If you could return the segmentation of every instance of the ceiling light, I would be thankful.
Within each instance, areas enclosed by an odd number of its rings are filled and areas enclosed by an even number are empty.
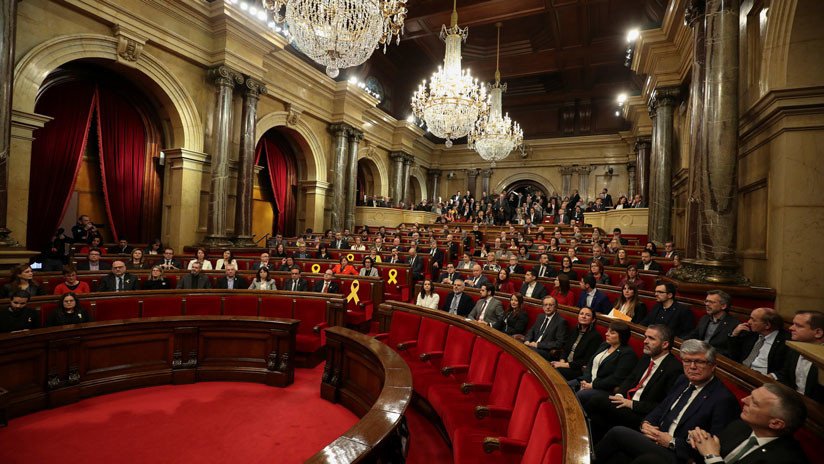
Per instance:
[[[636,41],[639,38],[640,34],[640,30],[637,28],[635,28],[628,31],[626,38],[627,42],[631,43]]]

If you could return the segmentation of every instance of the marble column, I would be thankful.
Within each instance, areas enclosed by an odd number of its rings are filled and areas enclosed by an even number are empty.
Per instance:
[[[246,77],[243,88],[243,104],[241,128],[241,144],[239,156],[237,180],[237,195],[235,211],[234,233],[233,242],[236,247],[250,247],[254,246],[252,230],[252,208],[255,174],[254,163],[255,159],[257,107],[260,95],[266,94],[266,86],[251,78]]]
[[[412,198],[411,183],[411,168],[414,163],[414,156],[406,154],[403,160],[402,191],[402,200],[407,209],[413,201],[414,203],[414,198]]]
[[[11,232],[7,227],[7,221],[9,190],[9,159],[11,148],[12,102],[12,93],[14,74],[14,61],[16,36],[17,0],[0,0],[0,246],[18,246],[17,242],[10,237]]]
[[[484,193],[488,196],[490,193],[490,183],[491,177],[493,173],[493,169],[484,169],[480,171],[481,177],[481,190],[482,196]]]
[[[589,187],[590,174],[594,168],[591,166],[581,166],[577,169],[579,177],[579,193],[582,199],[586,200],[590,198],[588,189]]]
[[[333,134],[334,140],[333,179],[333,189],[331,220],[331,227],[334,232],[342,231],[345,226],[345,213],[346,197],[345,197],[347,173],[347,156],[348,152],[347,141],[348,134],[350,127],[344,124],[334,124],[329,126],[329,131]]]
[[[650,186],[648,239],[662,246],[664,242],[671,239],[672,185],[673,133],[673,112],[679,93],[679,89],[674,87],[656,89],[650,99],[650,114],[653,120],[653,137],[652,144]]]
[[[470,191],[473,197],[477,197],[477,179],[480,172],[479,168],[467,169],[467,185],[466,190]]]
[[[430,185],[429,193],[430,192],[429,197],[434,204],[438,204],[439,187],[439,183],[442,172],[440,169],[428,169],[428,174]]]
[[[650,163],[651,139],[645,138],[637,140],[635,145],[636,159],[635,194],[641,194],[644,202],[648,205],[650,198],[649,199]]]
[[[704,110],[706,75],[706,46],[705,0],[690,0],[687,4],[685,10],[685,23],[693,29],[693,59],[689,95],[690,127],[690,164],[689,193],[686,212],[687,236],[687,242],[679,245],[685,249],[685,258],[694,258],[698,255],[700,210],[699,202],[703,171],[702,167],[706,145],[704,129]]]
[[[211,156],[211,176],[207,222],[207,230],[204,244],[211,247],[220,247],[232,245],[226,236],[227,222],[227,207],[229,180],[229,148],[231,137],[233,88],[238,84],[242,84],[244,80],[242,75],[225,66],[220,66],[209,71],[209,76],[215,84],[217,93],[213,132],[213,144]]]
[[[402,152],[392,152],[389,156],[392,161],[393,161],[394,167],[390,184],[389,195],[391,197],[390,206],[394,206],[403,201],[403,163],[406,155]]]
[[[636,178],[636,161],[630,161],[627,165],[628,181],[627,188],[628,196],[631,201],[635,194]]]
[[[571,194],[571,179],[572,175],[575,171],[575,168],[571,166],[562,166],[558,168],[561,175],[561,195],[566,196]]]
[[[357,180],[357,172],[359,143],[364,136],[363,132],[355,129],[349,129],[349,153],[347,167],[347,176],[346,203],[345,228],[354,234],[356,202]]]

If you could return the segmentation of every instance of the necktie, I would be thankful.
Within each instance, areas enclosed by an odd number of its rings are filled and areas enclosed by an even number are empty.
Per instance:
[[[539,273],[539,277],[544,277],[545,273],[545,267],[542,265],[540,268]]]
[[[327,293],[328,291],[329,283],[327,282],[325,282],[322,291],[322,293]]]
[[[640,389],[644,386],[644,384],[650,376],[654,367],[654,361],[650,359],[650,363],[647,370],[638,383],[634,388],[628,390],[627,394],[627,398],[631,400],[633,399],[633,395]]]
[[[459,303],[461,296],[460,294],[455,294],[452,301],[452,302],[449,313],[453,314],[457,314],[457,311]]]
[[[742,458],[750,451],[754,448],[759,446],[756,438],[753,434],[750,437],[741,449],[736,453],[732,456],[728,456],[724,461],[729,464],[733,464],[737,462]]]
[[[659,429],[662,431],[667,431],[673,422],[678,416],[684,408],[689,400],[692,394],[696,389],[694,385],[690,384],[682,393],[675,404],[662,418]]]
[[[539,330],[540,335],[536,341],[536,343],[540,343],[542,339],[545,334],[546,329],[547,329],[550,318],[549,317],[545,317],[543,322]]]
[[[171,262],[168,258],[166,261],[166,265],[168,266],[172,263]]]
[[[485,312],[488,300],[486,299],[485,298],[482,304],[481,311],[478,319],[479,321],[483,321],[484,320]]]
[[[234,279],[227,279],[227,288],[229,289],[233,289],[234,281]]]
[[[751,367],[752,364],[757,357],[759,353],[765,342],[765,338],[763,335],[759,335],[758,339],[754,345],[751,351],[747,357],[747,358],[741,363],[747,367]]]
[[[123,282],[122,277],[118,277],[117,280],[116,291],[118,291],[118,292],[123,290]]]

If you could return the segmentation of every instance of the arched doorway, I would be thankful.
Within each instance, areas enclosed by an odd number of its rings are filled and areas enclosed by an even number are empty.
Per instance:
[[[80,214],[89,215],[105,242],[125,239],[133,243],[145,243],[160,235],[162,184],[162,170],[158,162],[164,141],[156,102],[128,77],[134,72],[115,65],[108,67],[89,61],[74,61],[57,68],[43,81],[35,106],[35,112],[54,118],[43,128],[35,131],[32,145],[27,227],[27,246],[36,250],[46,244],[58,225],[69,231]]]
[[[418,178],[412,175],[409,180],[409,184],[410,190],[407,194],[408,205],[414,205],[418,204],[421,200],[423,196],[423,189],[421,184]]]
[[[374,161],[368,158],[362,158],[358,160],[357,173],[357,204],[366,204],[368,200],[380,195],[379,187],[380,177],[378,168]]]
[[[253,236],[260,237],[267,233],[295,236],[297,231],[298,187],[298,171],[297,148],[284,128],[277,127],[269,130],[259,139],[256,149],[256,165],[261,167],[257,180],[257,187],[253,196]]]

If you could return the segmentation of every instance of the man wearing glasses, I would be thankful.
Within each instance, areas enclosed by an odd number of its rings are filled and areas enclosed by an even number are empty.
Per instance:
[[[109,292],[132,291],[138,289],[138,279],[134,276],[126,271],[126,264],[122,261],[114,261],[112,264],[112,272],[102,278],[97,289],[98,292]]]
[[[657,303],[641,323],[641,325],[648,326],[655,324],[660,324],[667,325],[677,337],[684,338],[691,332],[694,326],[693,316],[690,310],[685,306],[681,305],[675,301],[676,286],[670,282],[660,283],[655,287],[655,295]]]
[[[301,270],[296,266],[290,269],[290,279],[285,282],[284,286],[285,290],[292,291],[307,291],[308,287],[308,283],[305,279],[301,278]]]
[[[729,355],[727,344],[728,338],[730,334],[739,323],[738,319],[728,313],[731,303],[731,296],[722,290],[712,290],[707,293],[705,300],[705,308],[707,314],[700,319],[695,329],[690,332],[685,338],[703,340],[716,348],[720,354],[727,356]]]

